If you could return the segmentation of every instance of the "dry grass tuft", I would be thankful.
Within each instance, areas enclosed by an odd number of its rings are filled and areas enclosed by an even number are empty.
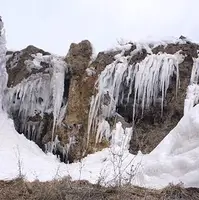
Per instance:
[[[184,200],[198,200],[199,198],[199,189],[195,188],[184,188],[184,187],[183,183],[175,185],[171,184],[162,190],[160,194],[162,195],[161,200],[167,199],[170,200],[179,200],[177,199]]]

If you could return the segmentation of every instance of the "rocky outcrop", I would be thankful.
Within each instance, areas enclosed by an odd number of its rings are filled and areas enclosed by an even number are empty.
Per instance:
[[[152,49],[153,54],[158,54],[159,52],[171,54],[175,54],[176,52],[180,51],[181,54],[185,55],[185,60],[179,65],[180,88],[179,86],[176,96],[176,83],[175,79],[171,80],[171,83],[168,90],[164,105],[164,111],[162,116],[161,113],[161,107],[159,103],[149,109],[144,111],[144,115],[141,117],[141,111],[136,114],[136,119],[135,126],[133,134],[130,145],[130,153],[136,154],[140,149],[144,153],[148,153],[152,151],[173,128],[177,125],[178,121],[182,118],[184,111],[184,102],[186,95],[187,88],[189,84],[193,65],[193,58],[197,58],[198,56],[199,45],[189,42],[183,44],[178,43],[174,44],[169,44],[165,46],[158,46]],[[126,105],[118,105],[118,112],[124,117],[127,122],[132,123],[132,112],[133,108],[131,103]],[[132,58],[131,63],[137,62],[137,59]]]
[[[43,55],[50,55],[50,53],[46,52],[31,45],[20,51],[11,52],[7,52],[8,57],[7,64],[7,71],[9,75],[8,82],[8,87],[12,87],[17,85],[18,84],[24,79],[28,78],[31,74],[36,73],[38,73],[48,67],[48,64],[46,63],[42,63],[40,64],[44,66],[43,67],[42,69],[37,69],[29,70],[25,64],[26,61],[29,60],[33,60],[32,54],[35,54],[40,53]]]
[[[79,159],[83,156],[94,151],[99,150],[109,145],[109,141],[103,139],[99,144],[95,143],[95,133],[91,133],[88,144],[87,142],[88,120],[91,98],[94,95],[98,92],[96,82],[98,77],[105,68],[116,60],[116,55],[120,54],[123,50],[119,49],[99,53],[95,59],[92,59],[92,46],[89,41],[85,40],[77,44],[71,44],[69,51],[65,58],[61,58],[61,65],[66,65],[67,70],[64,73],[64,90],[62,96],[62,103],[61,108],[63,111],[61,121],[56,127],[53,136],[52,132],[54,120],[54,114],[53,110],[46,109],[43,113],[35,111],[35,113],[28,116],[25,122],[21,115],[21,107],[15,107],[10,113],[15,123],[16,128],[19,133],[24,133],[28,138],[34,140],[44,151],[46,146],[54,145],[53,153],[59,155],[62,161],[69,162]],[[179,42],[160,46],[150,48],[152,54],[166,53],[173,54],[179,51],[186,57],[179,67],[180,83],[176,97],[176,80],[173,76],[164,103],[164,111],[162,116],[160,103],[145,110],[143,117],[141,114],[141,108],[138,107],[135,117],[135,123],[133,135],[131,139],[130,151],[135,154],[140,150],[144,153],[147,153],[154,149],[164,137],[168,134],[171,129],[175,127],[179,120],[183,115],[184,100],[186,95],[186,91],[190,80],[191,71],[193,64],[193,59],[198,56],[199,45],[189,42]],[[43,81],[47,75],[50,81],[53,76],[53,65],[56,63],[51,54],[33,46],[29,46],[21,51],[13,52],[7,52],[7,69],[9,77],[8,84],[8,90],[17,87],[22,83],[26,84],[33,83],[39,76]],[[124,126],[128,127],[132,126],[133,107],[132,103],[134,98],[133,93],[130,97],[129,103],[121,102],[117,105],[116,114],[111,118],[106,119],[113,128],[115,121],[122,121]],[[131,48],[124,51],[123,55],[130,58],[128,60],[128,65],[132,65],[139,63],[150,54],[146,49],[141,47],[136,51],[136,44],[131,43]],[[44,101],[44,97],[42,97],[34,91],[36,102],[40,105]],[[17,102],[23,97],[16,93],[14,95]],[[109,96],[107,93],[107,98],[104,98],[104,104],[109,104]],[[127,96],[128,88],[124,85],[124,96]],[[53,95],[49,93],[49,98],[53,99]],[[24,130],[24,123],[29,125]],[[35,129],[39,130],[40,134],[34,132]],[[52,102],[48,105],[52,109]],[[67,110],[64,109],[67,103]],[[11,103],[16,104],[15,100]]]
[[[14,120],[16,129],[19,133],[23,133],[27,138],[34,141],[45,151],[47,142],[53,141],[56,134],[53,133],[53,128],[57,123],[60,112],[64,111],[68,96],[69,80],[70,78],[67,66],[63,59],[59,57],[53,56],[49,53],[37,48],[33,46],[29,46],[21,51],[7,53],[7,60],[8,84],[8,88],[6,94],[6,98],[5,105],[10,115]]]
[[[96,150],[94,143],[95,133],[90,139],[88,147],[87,144],[87,136],[88,118],[91,99],[92,95],[96,92],[95,87],[95,83],[101,71],[109,64],[113,62],[115,55],[119,52],[100,52],[97,57],[93,62],[91,61],[92,51],[92,46],[89,41],[85,40],[77,44],[71,44],[69,51],[65,59],[69,66],[70,66],[71,74],[69,93],[67,110],[65,119],[63,121],[65,128],[62,127],[59,135],[61,136],[63,144],[67,142],[68,138],[67,140],[63,140],[65,134],[70,137],[75,137],[75,142],[70,148],[70,152],[68,156],[70,157],[70,161],[73,161],[75,159],[79,159],[83,156]],[[100,144],[96,149],[101,149],[105,144]]]
[[[85,40],[77,44],[71,44],[70,48],[65,60],[70,68],[70,72],[71,74],[69,92],[68,100],[68,104],[65,119],[63,120],[64,128],[63,125],[60,129],[59,134],[62,145],[66,144],[70,140],[74,137],[74,143],[70,147],[70,151],[68,155],[71,163],[75,159],[80,159],[84,153],[85,145],[86,134],[87,120],[89,109],[90,97],[91,97],[95,80],[92,76],[87,76],[86,71],[89,65],[91,59],[92,53],[92,47],[89,41]],[[66,136],[68,137],[63,137]]]

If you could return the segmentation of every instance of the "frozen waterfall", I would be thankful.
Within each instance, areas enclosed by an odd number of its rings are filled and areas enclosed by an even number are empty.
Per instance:
[[[159,101],[161,105],[161,113],[163,113],[164,100],[166,97],[167,92],[170,83],[171,77],[174,77],[176,82],[176,94],[179,86],[179,71],[178,67],[180,63],[184,60],[184,56],[178,52],[174,55],[163,53],[156,54],[152,54],[147,47],[148,54],[145,59],[138,63],[129,64],[129,61],[132,56],[140,50],[136,49],[128,56],[124,56],[125,49],[119,54],[115,56],[115,61],[106,67],[101,73],[97,82],[98,93],[92,98],[89,116],[88,125],[88,140],[91,132],[96,132],[97,127],[101,127],[102,121],[104,124],[104,119],[111,117],[115,115],[118,104],[122,104],[131,103],[133,107],[132,113],[133,125],[137,106],[140,106],[143,114],[145,109],[148,109],[151,105],[155,106]],[[107,137],[107,132],[103,131],[99,132],[99,128],[98,128],[96,141],[103,136]],[[132,95],[134,100],[130,102],[130,96],[132,100]],[[100,136],[98,135],[103,134]]]
[[[36,142],[37,144],[41,139],[41,134],[44,123],[42,122],[45,118],[46,114],[53,115],[52,135],[51,140],[53,141],[55,137],[54,133],[57,126],[62,120],[65,113],[66,106],[66,102],[64,99],[64,87],[65,75],[67,72],[67,66],[63,58],[52,55],[43,55],[39,53],[31,56],[35,59],[31,60],[27,60],[25,63],[26,67],[30,70],[34,68],[38,69],[42,68],[41,62],[46,63],[50,66],[43,71],[45,72],[35,73],[37,74],[32,73],[27,79],[25,79],[20,83],[13,87],[7,89],[5,105],[6,105],[8,111],[11,115],[14,113],[18,113],[18,115],[13,117],[19,118],[20,122],[19,132],[25,134],[27,138]],[[52,152],[52,148],[48,145],[48,151]]]

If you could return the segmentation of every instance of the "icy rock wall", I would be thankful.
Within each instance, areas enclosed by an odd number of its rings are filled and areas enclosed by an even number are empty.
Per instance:
[[[40,72],[36,73],[32,73],[29,77],[13,87],[8,88],[6,95],[5,107],[6,107],[9,113],[15,119],[15,124],[17,130],[21,133],[25,134],[27,138],[36,142],[37,144],[41,142],[42,134],[43,127],[44,125],[43,121],[46,115],[53,115],[53,120],[52,133],[51,140],[53,141],[55,137],[55,130],[58,124],[60,124],[64,116],[66,107],[66,100],[64,96],[64,86],[65,76],[68,72],[67,66],[63,59],[59,57],[51,55],[43,55],[39,53],[32,56],[34,60],[28,60],[24,62],[28,70],[31,71],[35,69],[39,70],[43,68],[44,70]],[[52,147],[47,150],[52,152]],[[47,64],[45,68],[43,67],[44,63]],[[17,119],[19,123],[16,123]]]
[[[115,56],[115,61],[109,65],[102,71],[96,84],[97,84],[98,93],[92,98],[88,123],[88,141],[91,133],[97,131],[96,142],[100,141],[102,137],[110,138],[110,131],[107,132],[110,128],[104,120],[113,116],[116,114],[118,104],[128,104],[131,96],[133,106],[132,117],[134,127],[134,119],[137,107],[141,107],[142,113],[151,106],[155,106],[158,101],[161,105],[161,113],[163,113],[164,100],[166,96],[170,83],[171,77],[175,78],[176,84],[176,94],[179,86],[179,64],[184,61],[184,56],[178,52],[173,55],[165,53],[153,54],[149,46],[144,47],[148,55],[140,62],[130,64],[131,57],[133,56],[141,50],[141,45],[138,45],[129,55],[125,55],[125,51],[130,50],[132,46],[129,44],[124,46],[120,54]],[[105,132],[102,128],[102,124],[107,127]]]

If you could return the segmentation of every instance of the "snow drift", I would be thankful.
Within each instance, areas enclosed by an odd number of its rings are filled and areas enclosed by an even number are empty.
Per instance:
[[[1,127],[0,132],[0,158],[1,162],[0,169],[0,179],[8,180],[17,177],[20,173],[19,166],[26,179],[31,181],[37,179],[44,181],[51,180],[54,178],[59,178],[70,175],[73,180],[87,180],[93,183],[99,183],[103,185],[110,185],[131,183],[135,185],[154,188],[161,188],[167,186],[170,182],[175,184],[183,182],[186,187],[199,187],[199,161],[198,157],[199,149],[199,120],[199,105],[197,105],[186,114],[178,124],[158,146],[154,151],[147,155],[139,154],[135,156],[129,153],[128,148],[128,143],[131,132],[130,128],[125,131],[121,128],[121,123],[118,123],[116,129],[113,134],[115,136],[112,141],[111,147],[91,155],[89,155],[80,162],[71,164],[64,164],[59,162],[56,157],[50,154],[46,155],[35,143],[26,139],[23,135],[19,135],[15,130],[12,120],[7,117],[5,113],[0,114]]]

